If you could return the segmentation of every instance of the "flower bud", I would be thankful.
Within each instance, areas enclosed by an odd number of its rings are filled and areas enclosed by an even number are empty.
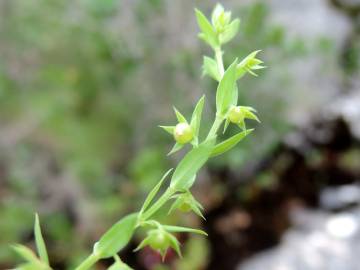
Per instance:
[[[140,244],[135,250],[136,251],[146,246],[150,246],[152,249],[157,250],[162,256],[164,260],[166,253],[166,252],[169,247],[173,248],[181,257],[181,254],[178,240],[172,234],[168,232],[160,225],[160,227],[156,229],[153,229],[148,232],[148,235]]]
[[[225,11],[222,5],[218,4],[217,4],[212,14],[212,20],[213,26],[214,26],[217,33],[221,33],[225,30],[226,26],[230,23],[231,17],[231,12],[225,12]]]
[[[170,242],[166,234],[168,234],[168,233],[162,230],[157,229],[149,232],[149,246],[155,250],[163,251],[167,249],[170,245]]]
[[[237,124],[241,122],[244,118],[245,116],[243,112],[239,106],[233,106],[230,110],[228,117],[228,118],[230,121],[231,122]]]
[[[176,125],[174,131],[173,136],[174,134],[174,138],[176,141],[177,142],[181,144],[185,144],[189,142],[193,139],[194,135],[193,131],[191,127],[188,123],[183,122]]]

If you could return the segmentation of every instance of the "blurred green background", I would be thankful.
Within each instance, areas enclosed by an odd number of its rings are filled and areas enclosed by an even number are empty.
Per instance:
[[[172,110],[172,104],[189,116],[196,101],[203,93],[207,95],[204,125],[208,126],[213,114],[215,82],[201,76],[202,56],[213,53],[197,37],[198,30],[193,10],[196,6],[209,15],[216,1],[119,0],[33,1],[0,0],[0,268],[11,268],[18,261],[8,244],[18,242],[33,246],[32,231],[34,212],[39,212],[54,269],[70,269],[90,252],[92,244],[109,226],[123,215],[138,208],[149,190],[167,169],[178,161],[182,154],[167,158],[166,154],[172,144],[172,139],[156,126],[170,124],[175,120]],[[331,5],[330,1],[298,2],[299,7],[278,1],[223,1],[225,8],[232,10],[233,16],[241,18],[240,34],[225,49],[225,63],[229,64],[234,57],[242,58],[254,50],[261,49],[260,57],[269,68],[259,72],[259,78],[248,75],[240,81],[240,104],[252,106],[258,110],[262,125],[255,125],[256,132],[223,157],[212,160],[201,176],[195,192],[204,204],[214,208],[225,195],[222,181],[212,184],[211,178],[220,177],[225,169],[237,174],[272,153],[282,141],[284,136],[305,123],[329,104],[336,95],[348,89],[358,74],[359,34],[352,28],[357,22],[351,20],[351,16]],[[130,249],[124,253],[124,260],[147,269],[206,269],[211,254],[208,239],[184,235],[184,259],[171,258],[163,267],[149,250],[134,256]],[[167,221],[179,224],[201,226],[202,222],[195,217],[179,214]],[[271,173],[256,177],[260,187],[265,188],[275,183]],[[106,261],[99,264],[98,269],[105,269]],[[239,197],[239,202],[246,199],[245,195]],[[210,191],[201,195],[202,190]],[[345,45],[350,42],[350,49]]]

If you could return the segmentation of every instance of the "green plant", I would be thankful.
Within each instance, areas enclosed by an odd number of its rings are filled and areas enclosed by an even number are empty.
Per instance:
[[[195,10],[197,20],[201,31],[199,37],[214,49],[215,58],[205,56],[203,68],[204,74],[209,76],[218,82],[216,93],[216,114],[212,125],[205,139],[200,138],[199,134],[205,97],[201,97],[196,105],[189,122],[175,107],[174,111],[178,122],[175,126],[159,126],[174,137],[175,143],[169,155],[178,151],[186,145],[191,145],[192,149],[188,151],[175,169],[168,170],[154,188],[150,191],[139,212],[128,214],[110,228],[94,246],[92,252],[75,270],[85,270],[91,268],[98,260],[113,257],[116,262],[108,269],[132,269],[120,260],[117,253],[127,245],[138,228],[142,227],[148,230],[147,236],[136,249],[137,251],[147,245],[159,251],[164,258],[167,249],[171,247],[181,256],[179,243],[173,233],[186,232],[206,235],[206,233],[198,229],[168,225],[162,224],[153,218],[154,214],[168,202],[174,200],[168,214],[177,209],[187,212],[191,210],[203,218],[202,212],[203,208],[191,194],[190,189],[195,182],[197,173],[210,158],[224,153],[232,148],[254,130],[247,129],[245,119],[251,119],[259,121],[252,107],[238,105],[238,91],[236,82],[247,73],[255,75],[254,71],[263,68],[262,61],[256,58],[258,51],[252,53],[239,63],[237,58],[225,69],[223,62],[223,53],[221,46],[231,40],[237,33],[240,23],[239,19],[231,20],[231,13],[223,10],[225,9],[219,4],[213,10],[210,22],[201,11]],[[18,269],[51,269],[44,241],[41,233],[39,220],[36,214],[34,231],[39,258],[27,247],[19,245],[14,245],[14,250],[27,261],[24,265],[19,265]],[[223,134],[231,122],[240,127],[240,132],[218,143],[218,135],[220,128],[224,123]],[[169,187],[159,196],[160,189],[169,175],[172,174]]]

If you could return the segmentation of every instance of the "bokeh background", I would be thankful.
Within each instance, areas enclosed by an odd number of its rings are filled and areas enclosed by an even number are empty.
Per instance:
[[[165,156],[173,140],[156,125],[173,123],[172,104],[189,116],[197,99],[204,93],[208,96],[204,124],[208,126],[213,113],[214,82],[201,76],[202,55],[211,55],[210,49],[196,38],[198,30],[193,10],[196,6],[209,15],[216,1],[152,0],[78,0],[73,1],[21,0],[0,0],[0,269],[12,268],[19,260],[9,248],[9,244],[17,242],[33,247],[32,226],[35,212],[39,213],[52,264],[55,269],[71,269],[89,253],[93,244],[104,231],[123,215],[139,208],[146,194],[168,168],[176,164],[182,155]],[[180,260],[170,251],[163,265],[158,254],[146,249],[136,253],[131,252],[141,239],[138,235],[120,257],[137,270],[197,269],[248,270],[268,269],[273,270],[359,270],[360,232],[360,1],[356,0],[228,0],[221,3],[242,20],[240,34],[226,48],[225,63],[229,64],[234,57],[243,57],[255,50],[262,49],[260,56],[268,68],[259,72],[259,77],[246,76],[239,83],[241,104],[256,107],[263,124],[254,126],[257,130],[233,150],[222,157],[213,159],[202,172],[193,192],[206,209],[204,221],[193,215],[178,214],[167,218],[167,222],[204,228],[209,234],[207,238],[179,234],[185,257]],[[97,265],[97,269],[104,269],[112,262],[104,260]]]

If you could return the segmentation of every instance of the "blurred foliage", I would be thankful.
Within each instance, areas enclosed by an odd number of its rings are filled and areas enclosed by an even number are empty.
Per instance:
[[[108,225],[126,212],[136,207],[144,195],[170,165],[165,156],[172,142],[156,125],[172,121],[171,105],[174,101],[177,106],[190,113],[190,104],[214,83],[209,80],[201,80],[200,42],[196,40],[196,29],[192,3],[179,2],[173,6],[162,0],[142,1],[93,0],[61,1],[36,0],[32,1],[6,0],[0,2],[0,121],[1,126],[0,155],[0,261],[12,263],[13,257],[6,244],[14,242],[31,242],[32,215],[37,209],[42,216],[43,229],[50,248],[50,257],[56,262],[71,265]],[[266,52],[262,58],[272,71],[263,72],[261,81],[248,76],[240,86],[242,105],[255,104],[264,123],[256,132],[256,136],[222,158],[212,160],[212,166],[230,166],[237,169],[271,150],[290,127],[282,115],[288,103],[283,92],[290,92],[292,76],[283,69],[288,60],[307,54],[309,49],[300,38],[288,38],[282,26],[270,24],[268,20],[269,10],[264,2],[254,2],[234,10],[242,19],[240,37],[229,50],[229,59],[245,56],[255,48]],[[186,244],[184,261],[177,262],[179,269],[197,269],[203,267],[207,256],[206,241],[193,238]],[[265,174],[261,179],[261,185],[266,186],[274,180]],[[332,47],[324,40],[319,46]]]

